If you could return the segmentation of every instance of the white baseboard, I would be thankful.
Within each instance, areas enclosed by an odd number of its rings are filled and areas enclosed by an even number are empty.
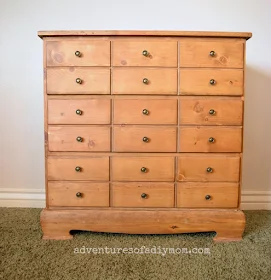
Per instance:
[[[0,207],[12,207],[35,208],[45,208],[45,195],[44,190],[40,189],[16,189],[0,188]],[[243,191],[241,199],[241,210],[271,210],[271,191]]]

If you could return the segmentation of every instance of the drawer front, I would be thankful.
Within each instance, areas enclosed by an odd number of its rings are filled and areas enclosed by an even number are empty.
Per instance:
[[[162,99],[160,100],[150,99],[131,99],[127,100],[114,100],[114,123],[117,124],[177,124],[177,100],[166,100]]]
[[[111,186],[112,207],[136,207],[138,208],[143,207],[174,207],[174,183],[150,183],[134,182],[132,183],[113,183]]]
[[[234,208],[238,207],[238,202],[239,184],[237,183],[190,183],[178,183],[177,188],[177,207],[198,208]]]
[[[114,131],[113,150],[116,152],[176,152],[176,128],[170,127],[150,127],[146,126],[142,127],[132,126],[115,126]]]
[[[171,68],[163,69],[137,68],[114,68],[112,74],[112,94],[134,94],[145,95],[143,94],[152,95],[150,94],[177,95],[177,69],[169,69]]]
[[[46,51],[47,66],[110,66],[110,41],[98,41],[76,40],[74,41],[48,41]]]
[[[64,67],[66,68],[59,67],[54,68],[47,68],[47,94],[110,94],[110,70],[106,68],[72,67]]]
[[[48,180],[61,180],[65,181],[70,180],[82,180],[103,181],[109,180],[109,157],[66,157],[68,158],[60,157],[49,157],[47,163],[48,161]]]
[[[174,165],[175,157],[143,157],[111,157],[111,180],[116,181],[174,181],[174,177],[175,163]]]
[[[83,100],[77,99],[73,99],[71,100],[48,100],[48,123],[51,124],[110,124],[111,116],[111,101],[108,99],[87,99]]]
[[[48,182],[48,200],[49,206],[57,206],[66,207],[64,206],[73,207],[109,207],[109,183],[101,183],[79,182]]]
[[[227,41],[223,40],[219,41],[201,40],[184,40],[180,42],[180,67],[208,67],[231,68],[243,68],[244,63],[243,58],[244,43],[240,41]]]
[[[180,69],[180,93],[183,95],[226,95],[239,96],[243,95],[243,70],[237,69],[200,69]]]
[[[72,126],[67,127],[65,126],[48,126],[48,143],[49,151],[87,151],[91,152],[104,151],[110,151],[110,127],[106,127]]]
[[[199,156],[185,156],[178,157],[178,168],[177,181],[212,181],[237,182],[239,181],[240,163],[240,156],[214,156],[210,155],[206,156],[199,155]]]
[[[150,41],[138,42],[118,41],[114,41],[113,44],[113,59],[112,57],[113,66],[147,66],[151,67],[155,66],[172,67],[177,67],[177,42],[170,42],[156,41],[158,42]]]
[[[212,97],[182,97],[180,100],[180,109],[179,113],[180,119],[180,123],[185,125],[189,124],[204,125],[242,125],[243,119],[243,101],[238,98]]]
[[[180,152],[241,152],[242,142],[242,128],[238,127],[180,127]]]

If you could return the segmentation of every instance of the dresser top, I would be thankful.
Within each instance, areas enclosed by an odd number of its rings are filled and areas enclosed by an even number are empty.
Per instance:
[[[62,36],[158,36],[181,37],[204,37],[239,38],[243,38],[248,39],[252,37],[252,33],[248,32],[222,32],[200,31],[142,31],[144,30],[139,31],[117,30],[95,30],[97,31],[92,30],[68,31],[61,30],[59,31],[39,31],[37,35],[41,38],[45,37]]]

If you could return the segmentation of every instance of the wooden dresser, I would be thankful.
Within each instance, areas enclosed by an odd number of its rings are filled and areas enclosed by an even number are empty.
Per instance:
[[[165,234],[215,231],[217,241],[242,239],[246,219],[240,208],[240,196],[242,157],[244,97],[245,51],[246,40],[251,37],[251,33],[213,32],[118,31],[42,31],[37,34],[44,40],[45,163],[46,169],[46,207],[41,214],[41,224],[45,239],[71,239],[70,230],[88,230],[92,231],[143,234]]]

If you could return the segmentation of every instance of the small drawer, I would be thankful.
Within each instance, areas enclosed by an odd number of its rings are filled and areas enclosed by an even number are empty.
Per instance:
[[[109,183],[101,183],[79,182],[54,182],[50,181],[52,182],[48,182],[48,200],[49,206],[74,207],[109,207]]]
[[[180,127],[180,152],[241,152],[242,144],[242,127],[209,127],[205,126],[189,127],[182,126],[184,127]]]
[[[241,41],[231,40],[233,41],[223,40],[219,41],[203,40],[195,40],[182,40],[180,43],[180,67],[208,67],[231,68],[243,68],[244,61],[243,58],[244,43]]]
[[[104,68],[77,67],[56,67],[54,68],[47,68],[47,94],[110,94],[110,69]]]
[[[240,156],[216,155],[204,155],[201,154],[197,155],[185,155],[178,157],[178,168],[177,181],[212,181],[237,182],[239,181],[240,163]]]
[[[48,143],[49,151],[86,151],[90,152],[105,151],[110,151],[110,127],[104,127],[78,126],[48,126]]]
[[[57,100],[48,100],[48,124],[110,124],[111,116],[111,101],[108,99],[76,99],[68,100],[61,99]]]
[[[47,66],[110,66],[110,41],[98,41],[76,40],[74,41],[47,41],[46,46],[46,52]]]
[[[127,94],[150,95],[177,95],[177,75],[177,69],[173,69],[167,68],[168,69],[134,68],[114,68],[112,71],[112,94]]]
[[[175,127],[150,127],[146,126],[142,127],[138,126],[115,126],[114,128],[113,151],[118,152],[176,152],[176,139],[177,133]]]
[[[61,180],[65,181],[70,180],[82,180],[103,181],[109,180],[109,157],[64,157],[48,156],[48,180]]]
[[[190,183],[186,182],[184,183],[178,183],[177,188],[177,207],[198,208],[234,208],[238,207],[238,203],[239,183],[226,183],[222,182],[218,183]]]
[[[113,56],[112,58],[113,66],[139,66],[160,67],[158,66],[167,67],[177,67],[177,42],[153,41],[136,41],[138,42],[128,41],[114,41],[113,44]]]
[[[114,123],[117,124],[166,124],[168,125],[173,124],[177,124],[177,100],[167,100],[163,99],[159,100],[151,99],[135,99],[123,100],[114,99]]]
[[[180,95],[224,95],[239,96],[243,95],[243,70],[239,69],[180,69]]]
[[[179,111],[180,121],[180,125],[238,125],[242,125],[243,119],[243,101],[237,97],[232,98],[222,97],[180,97],[180,107]]]
[[[116,207],[134,207],[138,208],[143,207],[174,207],[174,183],[150,183],[135,182],[131,183],[112,183],[110,193],[111,191],[111,206]]]
[[[175,163],[174,165],[175,157],[141,157],[143,156],[135,157],[120,157],[116,156],[111,158],[111,180],[114,181],[174,181],[174,177]]]

